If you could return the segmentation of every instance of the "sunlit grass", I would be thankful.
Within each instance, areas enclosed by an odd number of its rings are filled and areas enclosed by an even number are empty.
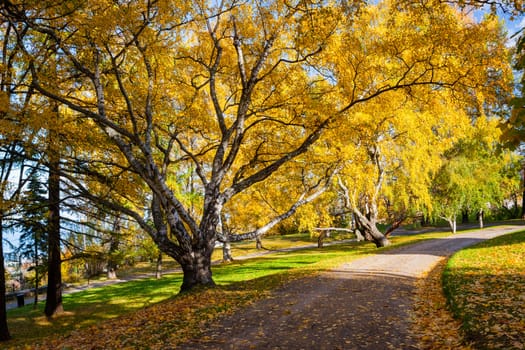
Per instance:
[[[295,233],[297,234],[277,235],[268,236],[261,239],[264,250],[272,251],[282,249],[317,244],[317,238],[307,233]],[[244,256],[260,252],[256,247],[255,239],[251,241],[235,242],[231,244],[231,248],[233,257],[238,256]],[[333,233],[323,241],[325,242],[330,242],[356,237],[352,234]],[[216,261],[218,260],[222,260],[222,248],[216,248],[212,256],[212,260]]]
[[[45,337],[56,335],[66,335],[76,329],[104,324],[105,320],[117,318],[154,305],[164,308],[160,302],[174,304],[181,303],[183,311],[177,316],[187,321],[177,323],[175,331],[172,327],[169,331],[190,334],[189,329],[197,327],[200,318],[205,319],[213,318],[215,314],[231,310],[259,297],[288,280],[332,268],[351,260],[389,248],[376,249],[371,242],[353,242],[330,246],[320,249],[315,248],[270,254],[260,257],[219,265],[213,267],[214,280],[220,287],[215,290],[206,291],[206,298],[214,298],[221,301],[200,309],[198,305],[203,301],[199,297],[182,295],[172,298],[178,293],[182,280],[182,275],[178,273],[169,274],[158,280],[153,278],[133,281],[90,289],[72,294],[64,295],[64,308],[67,312],[50,321],[43,316],[43,302],[35,310],[31,304],[19,309],[10,310],[8,314],[9,326],[14,339],[8,345],[15,346],[34,343]],[[447,236],[448,232],[408,236],[392,237],[393,247],[416,242],[426,239]],[[305,244],[305,238],[299,235],[286,245],[285,236],[273,241],[274,245],[283,248]]]
[[[522,349],[525,342],[525,314],[523,310],[525,303],[525,231],[502,236],[463,250],[454,255],[448,262],[443,278],[444,289],[449,303],[454,313],[462,322],[467,341],[473,342],[477,348],[504,349]]]
[[[295,233],[297,234],[277,235],[273,235],[262,238],[263,248],[257,250],[255,240],[251,240],[231,243],[231,250],[233,258],[263,252],[270,252],[278,250],[317,244],[317,238],[312,236],[308,233]],[[156,266],[156,262],[141,262],[132,267],[124,267],[119,271],[119,275],[124,277],[139,274],[151,274],[155,272]],[[326,243],[343,240],[345,239],[354,238],[354,234],[333,233],[323,241]],[[174,260],[165,256],[162,263],[162,270],[169,271],[180,267]],[[217,247],[214,251],[212,257],[212,261],[217,262],[222,261],[223,256],[221,247]],[[96,281],[105,281],[105,276],[100,276]]]
[[[44,302],[40,302],[35,310],[32,305],[8,311],[8,317],[9,326],[13,337],[19,339],[30,339],[58,331],[65,332],[94,324],[102,320],[116,317],[121,315],[159,302],[168,299],[178,292],[182,279],[180,273],[160,280],[148,279],[133,281],[90,289],[63,296],[63,302],[66,313],[57,317],[51,323],[43,315]]]

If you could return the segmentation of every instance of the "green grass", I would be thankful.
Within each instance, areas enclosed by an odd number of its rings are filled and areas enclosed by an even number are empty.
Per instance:
[[[62,330],[67,331],[91,325],[107,319],[113,318],[159,302],[171,298],[180,287],[182,276],[177,273],[166,278],[158,280],[154,279],[148,279],[133,281],[89,289],[71,294],[65,294],[62,299],[66,313],[50,322],[43,315],[44,302],[40,302],[36,309],[31,305],[8,311],[8,322],[13,337],[20,339],[26,339],[39,338]]]
[[[296,233],[298,234],[277,235],[267,236],[262,239],[264,250],[271,251],[295,247],[299,247],[308,245],[317,244],[317,238],[312,236],[308,233]],[[153,273],[156,267],[154,262],[140,262],[131,267],[123,267],[118,273],[121,277],[132,276],[138,274]],[[261,252],[261,250],[257,250],[255,240],[249,241],[237,242],[231,243],[231,249],[233,257],[244,256]],[[338,241],[350,238],[354,238],[354,234],[346,234],[336,233],[325,239],[325,243],[334,241]],[[165,258],[162,265],[163,270],[168,270],[180,267],[173,259]],[[216,248],[212,256],[212,261],[222,261],[222,248]],[[101,276],[91,281],[102,281],[106,280],[105,276]],[[86,282],[84,279],[82,282]]]
[[[268,250],[275,250],[308,245],[317,244],[317,238],[312,236],[308,233],[296,233],[298,234],[274,235],[265,237],[261,240],[264,248]],[[235,242],[231,244],[231,247],[233,256],[243,256],[255,253],[257,252],[255,241],[244,241],[242,242]],[[348,234],[334,233],[323,241],[326,242],[336,241],[356,237],[352,234]],[[214,251],[212,258],[214,261],[222,259],[222,248],[219,248]]]
[[[525,299],[525,231],[502,236],[463,250],[454,255],[449,261],[443,275],[443,283],[445,294],[455,316],[463,322],[463,329],[467,341],[474,343],[475,348],[486,349],[522,349],[525,342],[525,315],[524,311]]]
[[[219,313],[230,311],[259,297],[288,280],[335,267],[347,261],[378,251],[371,242],[354,242],[330,246],[320,249],[305,249],[283,253],[273,253],[260,257],[214,266],[213,271],[214,280],[219,285],[217,289],[205,292],[207,301],[217,299],[212,305],[199,307],[202,302],[202,298],[195,302],[192,295],[177,295],[183,276],[179,273],[166,275],[161,279],[144,279],[97,288],[90,289],[77,293],[64,295],[64,314],[50,321],[43,316],[43,302],[34,310],[32,305],[8,311],[9,326],[14,339],[7,345],[15,347],[36,342],[54,335],[66,335],[77,329],[90,329],[95,325],[103,328],[106,320],[129,318],[140,310],[149,310],[149,306],[156,305],[161,309],[170,307],[183,309],[177,313],[178,322],[165,330],[171,334],[180,334],[181,339],[193,330],[198,329],[198,320],[214,318]],[[445,232],[410,236],[392,237],[393,247],[416,242],[424,239],[441,237],[450,234]],[[285,236],[270,242],[266,240],[268,246],[286,247]],[[306,239],[300,235],[291,239],[287,246],[303,245]],[[151,332],[155,334],[161,331],[152,325]],[[255,244],[243,243],[241,247]],[[128,327],[120,332],[126,334]],[[113,328],[119,327],[111,322]]]

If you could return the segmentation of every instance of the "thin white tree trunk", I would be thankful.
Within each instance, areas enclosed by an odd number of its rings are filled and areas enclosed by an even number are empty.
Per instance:
[[[229,262],[233,261],[233,259],[231,251],[231,245],[229,241],[227,241],[223,243],[222,251],[223,253],[223,262]]]
[[[483,209],[480,209],[478,213],[479,226],[481,230],[484,226],[483,215]]]

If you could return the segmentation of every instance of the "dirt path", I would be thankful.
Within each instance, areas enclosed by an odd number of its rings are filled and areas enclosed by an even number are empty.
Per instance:
[[[212,324],[199,338],[182,345],[177,349],[362,349],[416,349],[417,340],[410,336],[410,320],[413,304],[414,284],[419,275],[429,270],[441,259],[462,248],[499,235],[523,229],[523,226],[506,226],[459,234],[449,238],[427,241],[350,262],[337,269],[314,277],[293,281],[275,292],[270,298],[262,300],[230,316],[224,317]]]

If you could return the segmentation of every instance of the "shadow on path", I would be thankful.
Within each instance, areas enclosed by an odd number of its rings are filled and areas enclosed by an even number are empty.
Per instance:
[[[351,349],[417,349],[417,340],[410,335],[411,313],[414,307],[415,282],[421,274],[430,270],[441,259],[465,247],[502,234],[523,230],[521,225],[479,230],[455,235],[447,238],[430,240],[369,256],[347,263],[332,271],[315,276],[292,281],[276,291],[269,297],[231,315],[222,317],[206,327],[201,336],[179,346],[180,349]]]
[[[185,344],[179,345],[177,349],[375,349],[415,349],[409,333],[409,318],[413,286],[416,279],[392,274],[379,274],[375,275],[347,270],[338,270],[315,277],[297,280],[276,291],[271,298],[260,301],[234,315],[224,317],[213,323],[199,338]]]

